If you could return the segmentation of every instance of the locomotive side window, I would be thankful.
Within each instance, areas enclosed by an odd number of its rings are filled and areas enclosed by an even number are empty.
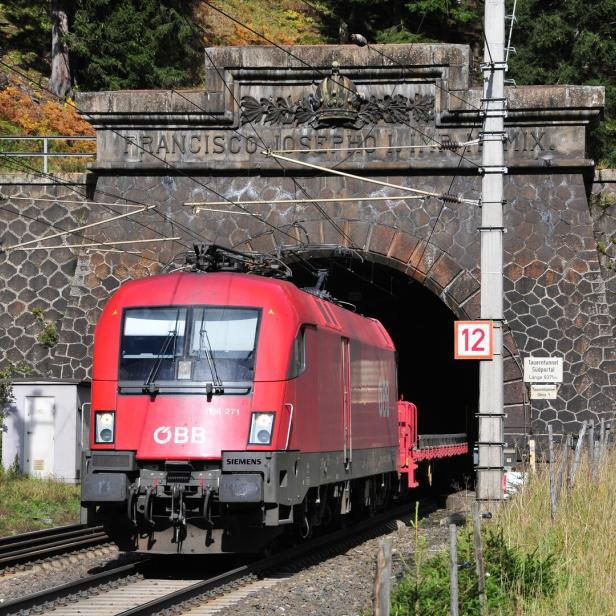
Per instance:
[[[306,366],[306,327],[302,325],[293,343],[288,373],[288,378],[291,379],[295,378],[301,374]]]
[[[191,307],[172,307],[134,308],[125,310],[120,353],[119,380],[136,384],[149,385],[155,383],[194,386],[198,383],[248,383],[254,379],[255,352],[260,310],[251,308],[195,306]]]

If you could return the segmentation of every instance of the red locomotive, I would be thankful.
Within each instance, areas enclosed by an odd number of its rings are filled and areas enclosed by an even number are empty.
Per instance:
[[[395,348],[389,335],[377,320],[366,318],[281,279],[225,271],[214,273],[165,274],[126,283],[110,298],[95,330],[90,449],[85,455],[82,503],[93,508],[121,549],[168,553],[257,552],[281,533],[290,528],[306,538],[314,527],[357,509],[381,507],[393,492],[415,486],[413,455],[418,440],[413,425],[414,407],[402,402],[398,411]]]

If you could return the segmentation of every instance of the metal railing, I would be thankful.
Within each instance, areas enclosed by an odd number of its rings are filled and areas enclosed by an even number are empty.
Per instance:
[[[84,136],[19,136],[1,136],[0,141],[42,141],[42,150],[33,152],[11,151],[5,151],[0,148],[0,155],[6,157],[23,157],[32,158],[34,157],[43,159],[43,173],[48,173],[49,169],[49,157],[95,157],[97,153],[87,152],[51,152],[49,146],[51,141],[96,141],[96,137]]]

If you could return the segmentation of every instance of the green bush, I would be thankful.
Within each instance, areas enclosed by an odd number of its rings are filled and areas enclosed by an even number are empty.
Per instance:
[[[53,347],[58,341],[59,335],[56,325],[51,321],[47,321],[44,325],[38,337],[38,341],[40,344],[49,348]]]

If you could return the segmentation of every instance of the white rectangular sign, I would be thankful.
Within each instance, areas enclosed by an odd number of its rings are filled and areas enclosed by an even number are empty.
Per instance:
[[[556,384],[531,384],[530,393],[530,399],[537,400],[553,400],[557,399],[558,385]]]
[[[558,357],[526,357],[524,360],[524,381],[528,383],[562,383],[563,379],[563,359]]]
[[[493,321],[454,321],[454,359],[493,359]]]

